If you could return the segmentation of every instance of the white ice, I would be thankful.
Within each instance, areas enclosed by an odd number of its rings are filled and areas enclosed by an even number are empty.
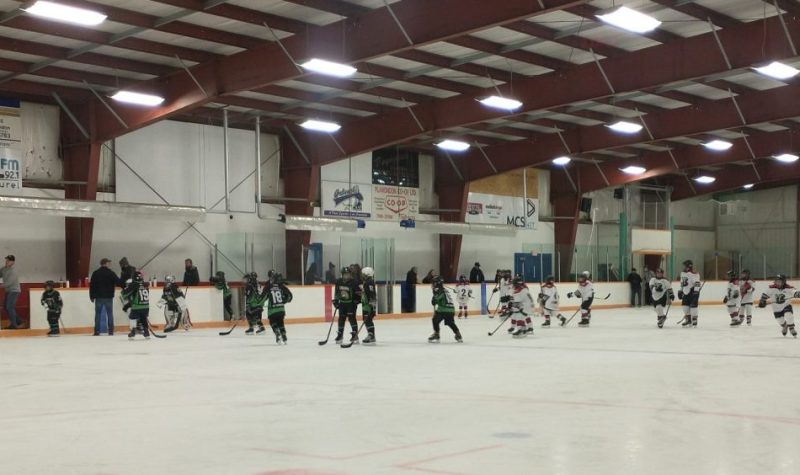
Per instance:
[[[651,309],[596,311],[590,328],[575,327],[540,329],[537,319],[535,336],[514,340],[502,330],[492,337],[486,335],[499,321],[482,316],[459,321],[466,342],[457,345],[446,327],[439,345],[425,342],[431,331],[429,319],[377,321],[379,346],[342,349],[332,343],[320,348],[328,324],[289,325],[289,346],[276,346],[271,336],[246,337],[239,328],[224,338],[215,329],[171,334],[167,339],[129,342],[124,334],[113,337],[0,338],[2,403],[0,414],[0,472],[6,474],[401,474],[800,474],[799,340],[783,337],[768,310],[757,310],[752,327],[728,328],[729,319],[722,306],[701,308],[699,329],[681,329],[675,308],[664,330],[658,330]]]

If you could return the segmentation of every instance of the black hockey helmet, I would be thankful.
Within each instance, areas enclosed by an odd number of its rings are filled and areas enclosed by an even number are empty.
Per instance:
[[[459,277],[459,282],[461,283],[465,283],[467,282],[467,278],[466,275],[462,274]]]
[[[144,277],[141,271],[135,271],[132,277],[132,282],[135,283],[139,284],[143,283],[144,279]]]
[[[279,284],[284,282],[284,278],[280,272],[274,272],[270,280],[274,283]]]
[[[220,279],[224,280],[225,278],[225,273],[222,271],[217,271],[215,274],[218,279]]]
[[[774,277],[774,281],[777,286],[779,281],[780,283],[781,288],[782,287],[786,285],[787,279],[785,275],[783,274],[778,274]]]
[[[727,271],[726,274],[726,275],[729,280],[733,280],[736,279],[737,275],[735,271],[731,269],[732,270]]]
[[[690,259],[686,259],[688,260],[683,261],[683,264],[684,268],[688,269],[692,269],[693,267],[693,261]]]
[[[523,275],[517,274],[513,277],[512,283],[516,286],[519,286],[524,284],[524,280],[522,276]]]
[[[276,277],[278,274],[273,270],[269,270],[268,273],[268,280],[271,282],[276,282]]]
[[[55,286],[55,282],[52,280],[47,280],[45,283],[45,288],[48,290],[52,290]]]
[[[545,278],[545,282],[548,283],[553,283],[554,281],[554,277],[553,275],[549,275]]]
[[[664,274],[664,270],[661,268],[657,268],[655,271],[655,275],[658,277],[663,277]]]
[[[256,272],[251,272],[246,274],[245,274],[243,279],[246,284],[252,286],[257,285],[258,283],[258,277]]]
[[[751,276],[751,272],[749,269],[745,269],[741,271],[741,278],[746,280],[750,278]]]
[[[443,278],[439,276],[435,276],[432,282],[432,286],[434,290],[439,290],[444,289],[444,280]]]

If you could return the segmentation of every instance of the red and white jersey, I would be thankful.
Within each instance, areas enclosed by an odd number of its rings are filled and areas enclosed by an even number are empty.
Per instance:
[[[735,307],[739,305],[741,300],[740,287],[738,279],[734,279],[728,283],[726,292],[727,302],[727,307]]]
[[[740,280],[739,283],[740,290],[741,304],[752,304],[754,299],[755,291],[755,285],[754,281],[750,280]]]
[[[533,312],[534,301],[526,284],[522,284],[513,288],[512,303],[512,308],[516,311],[521,312],[527,315],[531,315]]]
[[[512,295],[514,290],[511,279],[507,278],[501,278],[499,285],[499,294],[501,298]]]
[[[582,301],[586,301],[594,297],[594,292],[593,285],[591,281],[587,279],[584,282],[580,283],[578,288],[573,294],[578,297],[582,299]]]
[[[700,277],[698,273],[694,272],[681,272],[680,277],[680,287],[683,294],[688,294],[692,292],[699,292],[701,286]]]
[[[458,283],[456,286],[456,300],[461,306],[465,306],[472,297],[472,291],[470,285],[467,283]]]
[[[544,309],[558,312],[559,308],[559,295],[556,286],[552,284],[544,284],[541,289],[543,304]]]
[[[762,299],[769,299],[772,303],[772,309],[774,313],[778,313],[784,311],[786,308],[791,306],[791,299],[796,298],[800,298],[800,291],[791,286],[787,285],[782,288],[772,285],[762,294]]]

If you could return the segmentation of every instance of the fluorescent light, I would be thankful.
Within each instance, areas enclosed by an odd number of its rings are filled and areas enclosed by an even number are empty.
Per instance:
[[[783,80],[789,79],[797,75],[800,71],[793,67],[780,62],[775,61],[766,66],[753,68],[756,71],[762,74],[776,79]]]
[[[750,183],[752,184],[746,184],[742,187],[747,190],[748,190],[754,187],[754,184]]]
[[[314,58],[300,65],[305,69],[322,74],[338,77],[347,77],[351,76],[357,72],[357,69],[345,64],[328,61]]]
[[[140,105],[151,106],[156,106],[164,102],[164,98],[158,96],[127,91],[120,91],[110,97],[113,99],[122,102]]]
[[[566,156],[562,156],[556,158],[552,161],[555,165],[564,166],[571,162],[571,158]]]
[[[341,129],[341,125],[337,124],[337,123],[318,120],[309,119],[298,125],[308,130],[310,130],[331,133],[335,132]]]
[[[715,182],[716,178],[711,176],[705,175],[701,175],[694,178],[695,181],[702,184],[709,184]]]
[[[731,148],[733,144],[730,142],[723,140],[716,139],[709,142],[703,144],[703,146],[711,150],[718,151],[725,151]]]
[[[37,1],[33,6],[23,10],[33,15],[53,20],[72,23],[87,26],[93,26],[101,23],[108,17],[98,12],[86,9],[68,6],[48,1]]]
[[[611,13],[598,16],[602,21],[626,30],[637,33],[643,33],[651,31],[657,28],[661,22],[650,16],[626,7],[622,7]]]
[[[523,103],[517,100],[493,95],[479,100],[485,106],[507,110],[514,110],[520,108]]]
[[[773,156],[773,159],[774,158],[779,161],[785,163],[792,163],[796,161],[800,158],[796,155],[788,153],[784,153],[782,154]]]
[[[468,143],[460,141],[447,139],[440,142],[435,145],[442,149],[452,151],[461,152],[467,150],[470,146]]]
[[[632,122],[623,121],[619,121],[614,123],[606,126],[609,128],[617,132],[628,134],[632,134],[637,133],[642,130],[643,126]]]
[[[636,166],[628,166],[619,170],[623,171],[621,172],[631,175],[640,175],[646,172],[646,170],[644,167]]]

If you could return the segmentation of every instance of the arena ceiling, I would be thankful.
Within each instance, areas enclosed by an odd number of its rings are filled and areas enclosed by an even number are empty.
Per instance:
[[[0,0],[0,95],[53,103],[61,99],[97,103],[97,138],[106,141],[165,118],[219,125],[226,110],[231,126],[251,128],[257,116],[265,129],[304,137],[309,160],[320,165],[393,144],[434,151],[452,166],[454,175],[468,181],[527,166],[553,169],[555,174],[564,174],[573,190],[583,193],[640,180],[675,187],[675,198],[739,188],[744,185],[771,186],[800,178],[800,164],[779,162],[774,156],[799,153],[800,85],[795,77],[778,81],[753,70],[774,61],[800,68],[796,45],[800,38],[800,3],[796,0],[405,0],[56,0],[62,4],[92,10],[108,16],[100,25],[84,27],[42,19],[25,12],[35,1]],[[602,21],[597,17],[625,6],[662,22],[650,32],[633,33]],[[358,72],[340,79],[313,73],[297,65],[314,57],[352,65]],[[126,106],[107,97],[121,89],[157,94],[166,100],[157,107]],[[339,132],[324,135],[297,127],[308,118],[341,124]],[[523,105],[512,111],[486,107],[477,100],[494,95],[519,100]],[[463,152],[443,152],[434,145],[447,138],[467,142],[471,147]],[[642,129],[632,134],[618,133],[607,126],[620,121],[636,124]],[[713,151],[703,145],[717,139],[731,143],[729,150]],[[555,166],[551,160],[564,155],[573,160],[568,166]],[[693,179],[702,174],[717,178],[713,184],[700,184]],[[621,171],[629,166],[643,167],[644,173],[632,174]]]

